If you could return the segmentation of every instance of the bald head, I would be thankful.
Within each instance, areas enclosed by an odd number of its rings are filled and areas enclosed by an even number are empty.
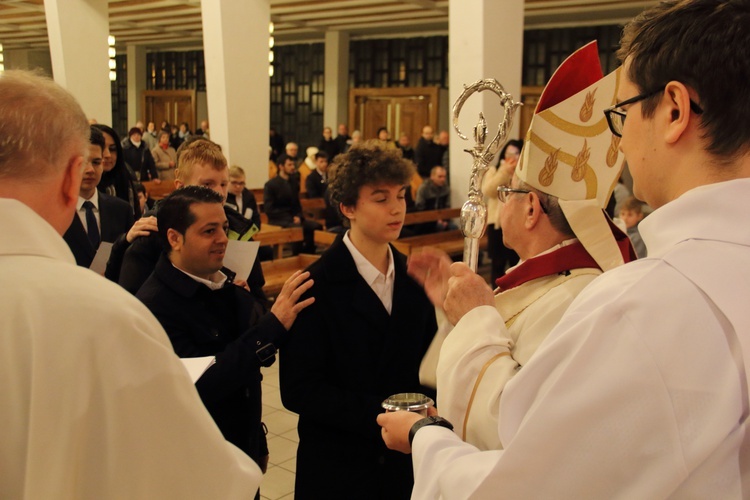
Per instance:
[[[427,141],[432,141],[434,137],[434,132],[431,126],[424,126],[422,130],[422,137]]]
[[[5,72],[0,77],[0,161],[0,198],[11,198],[20,201],[33,210],[61,234],[67,229],[73,217],[80,187],[83,165],[87,156],[90,131],[88,121],[79,104],[69,93],[49,79],[32,72],[14,70]]]
[[[9,70],[0,75],[0,142],[0,179],[38,179],[60,171],[64,167],[63,152],[83,155],[88,148],[90,132],[88,121],[80,106],[73,96],[50,79],[28,71]]]

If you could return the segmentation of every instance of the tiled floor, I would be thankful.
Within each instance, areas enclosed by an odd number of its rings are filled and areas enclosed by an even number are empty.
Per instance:
[[[294,498],[294,488],[297,444],[299,440],[297,433],[297,415],[284,409],[280,399],[278,362],[268,368],[262,368],[264,380],[262,384],[263,396],[263,420],[268,428],[268,443],[270,455],[269,466],[260,488],[262,499],[271,500],[277,500],[281,499],[290,500]],[[485,258],[478,270],[489,281],[489,259]]]
[[[268,442],[270,457],[268,470],[261,485],[261,498],[269,500],[286,499],[293,499],[296,462],[296,453],[298,440],[297,429],[298,416],[284,409],[280,398],[278,376],[278,363],[268,368],[262,368],[263,378],[263,420],[268,428]]]

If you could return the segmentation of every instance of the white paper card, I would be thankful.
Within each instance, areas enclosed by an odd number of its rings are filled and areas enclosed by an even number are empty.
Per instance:
[[[224,266],[234,272],[238,280],[247,280],[256,258],[260,244],[261,243],[253,241],[247,241],[229,240],[224,259]]]
[[[98,274],[103,275],[106,269],[106,265],[109,259],[113,245],[112,243],[108,242],[101,242],[98,249],[96,254],[89,268]]]
[[[211,366],[216,362],[215,356],[206,356],[208,357],[186,358],[180,358],[180,359],[188,372],[192,382],[195,383],[203,374]]]

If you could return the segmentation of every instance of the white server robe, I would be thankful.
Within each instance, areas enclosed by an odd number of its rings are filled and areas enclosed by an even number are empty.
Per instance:
[[[175,355],[167,336],[156,319],[135,297],[91,271],[76,266],[70,250],[54,229],[24,204],[14,200],[0,198],[0,391],[0,498],[19,499],[253,498],[263,477],[257,465],[239,449],[226,442],[203,405],[183,365]]]
[[[413,444],[415,483],[413,498],[606,498],[610,499],[703,498],[741,499],[750,497],[750,447],[748,375],[750,360],[750,230],[745,203],[750,195],[750,178],[698,187],[654,212],[640,226],[650,257],[607,272],[593,282],[580,294],[522,371],[508,383],[500,403],[498,434],[505,450],[480,451],[449,430],[432,426],[418,431]],[[495,308],[486,306],[472,310],[460,322],[479,330],[495,329],[503,320]],[[489,358],[497,351],[491,348],[483,356]]]

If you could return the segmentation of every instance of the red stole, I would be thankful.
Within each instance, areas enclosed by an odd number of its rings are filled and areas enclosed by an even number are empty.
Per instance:
[[[576,242],[562,247],[552,252],[529,259],[524,262],[508,273],[496,280],[496,284],[502,292],[513,288],[535,279],[547,276],[558,274],[575,269],[590,268],[602,269],[588,253],[580,242]],[[625,263],[635,260],[636,256],[629,239],[626,235],[610,222],[610,226]]]

